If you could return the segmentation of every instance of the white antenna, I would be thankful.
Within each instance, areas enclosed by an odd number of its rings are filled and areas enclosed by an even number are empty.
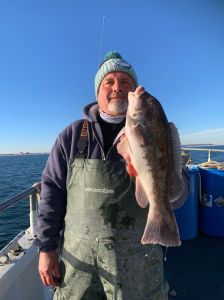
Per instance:
[[[103,41],[103,36],[104,26],[105,16],[103,16],[103,20],[102,24],[101,35],[100,45],[99,54],[99,60],[98,64],[100,67],[101,55]]]

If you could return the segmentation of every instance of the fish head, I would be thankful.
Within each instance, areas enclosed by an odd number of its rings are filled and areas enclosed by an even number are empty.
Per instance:
[[[140,86],[136,88],[135,92],[129,92],[128,97],[128,107],[126,116],[126,120],[125,131],[129,140],[131,140],[136,144],[142,147],[147,147],[150,145],[155,145],[163,142],[165,148],[165,141],[167,133],[168,121],[162,106],[158,100],[146,91],[143,87]],[[130,143],[131,147],[129,148],[133,149],[133,143]]]
[[[166,125],[168,121],[162,106],[158,100],[150,94],[141,86],[136,88],[135,92],[129,92],[128,97],[128,102],[127,119],[130,124],[135,125],[139,125],[143,127],[151,127],[149,128],[156,127],[160,124]]]

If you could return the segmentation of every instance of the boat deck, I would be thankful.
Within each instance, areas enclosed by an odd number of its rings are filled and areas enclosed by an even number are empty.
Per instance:
[[[224,238],[219,238],[213,237],[203,234],[199,234],[194,240],[182,241],[181,247],[177,247],[169,248],[166,255],[167,259],[164,263],[165,270],[165,274],[170,286],[170,293],[169,300],[224,300]]]

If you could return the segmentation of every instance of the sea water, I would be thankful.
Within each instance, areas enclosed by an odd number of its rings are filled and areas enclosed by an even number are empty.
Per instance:
[[[30,187],[35,183],[41,181],[41,176],[47,160],[48,154],[42,155],[22,155],[0,156],[0,203]],[[20,201],[4,211],[0,213],[0,249],[1,249],[20,232],[29,226],[29,197]],[[208,152],[190,151],[189,152],[192,158],[192,163],[197,164],[208,160]],[[224,162],[224,153],[212,153],[211,159],[215,161]],[[207,148],[224,149],[224,146],[210,146]]]
[[[30,187],[35,183],[41,181],[41,176],[48,157],[48,155],[24,155],[0,156],[0,203],[11,197],[21,192]],[[25,229],[29,226],[29,196],[15,204],[11,207],[0,213],[0,249],[1,249],[20,232]]]

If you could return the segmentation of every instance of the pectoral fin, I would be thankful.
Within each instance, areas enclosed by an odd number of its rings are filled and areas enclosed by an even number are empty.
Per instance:
[[[126,165],[127,169],[127,171],[130,176],[136,177],[137,176],[137,172],[131,163],[127,163],[127,167]]]
[[[118,153],[122,155],[125,160],[128,164],[131,163],[130,155],[129,146],[128,140],[126,136],[122,136],[120,141],[117,145],[117,149]]]
[[[136,178],[136,189],[135,194],[137,202],[138,203],[140,207],[145,208],[149,202],[146,194],[143,188],[139,178],[137,176]]]

